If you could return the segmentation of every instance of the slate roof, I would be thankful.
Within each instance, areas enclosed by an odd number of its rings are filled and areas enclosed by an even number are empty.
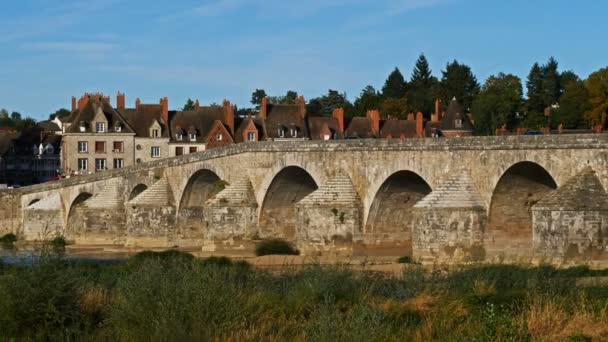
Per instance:
[[[121,133],[135,133],[124,117],[110,105],[109,101],[105,99],[97,97],[91,97],[82,110],[75,112],[70,125],[66,132],[69,133],[80,133],[80,122],[85,122],[85,132],[91,133],[95,133],[95,124],[93,121],[100,108],[108,123],[107,131],[111,131],[115,127],[116,123],[120,123],[121,127]]]
[[[416,130],[416,121],[412,120],[401,120],[389,119],[382,122],[382,126],[380,130],[380,138],[385,138],[389,137],[389,135],[393,138],[399,138],[403,135],[404,138],[413,138],[417,137]]]
[[[127,108],[118,110],[125,118],[130,125],[134,130],[136,134],[136,137],[150,137],[149,129],[155,120],[161,125],[161,137],[169,137],[169,132],[162,116],[162,106],[159,104],[141,104],[136,108]]]
[[[311,140],[323,140],[322,135],[326,133],[330,133],[330,139],[334,139],[334,134],[336,134],[338,139],[343,139],[343,132],[340,131],[338,120],[332,117],[308,117],[308,127]],[[324,132],[325,129],[328,132]]]
[[[590,167],[585,167],[580,173],[569,180],[559,188],[547,194],[546,196],[533,206],[533,210],[564,210],[591,211],[599,210],[604,211],[608,210],[608,196],[603,187],[594,170]]]
[[[267,139],[272,139],[281,138],[278,131],[280,127],[285,130],[284,138],[292,138],[290,131],[291,128],[296,128],[298,131],[297,138],[310,137],[306,123],[300,112],[300,106],[297,104],[267,104],[267,112],[265,122],[265,135]]]
[[[441,124],[441,130],[445,131],[449,130],[464,131],[473,131],[474,127],[469,118],[463,106],[454,98],[453,98],[448,107],[445,116],[440,120]],[[455,124],[456,120],[461,120],[462,124],[462,127],[456,127]]]
[[[345,122],[345,127],[344,138],[375,138],[374,134],[370,120],[366,117],[353,117]]]
[[[44,130],[50,132],[61,131],[61,128],[54,122],[47,120],[43,121],[41,121],[37,123],[37,126],[41,127]]]

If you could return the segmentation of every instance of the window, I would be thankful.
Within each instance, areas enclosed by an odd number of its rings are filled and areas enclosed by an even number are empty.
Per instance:
[[[102,141],[96,141],[95,144],[95,153],[105,153],[106,151],[106,143]]]
[[[121,124],[117,124],[115,127],[115,132],[121,132],[121,128],[123,128],[119,125]]]
[[[175,154],[176,156],[180,156],[184,154],[184,150],[183,147],[176,147],[175,150]]]
[[[84,141],[79,141],[78,144],[78,153],[88,153],[88,142]]]
[[[116,169],[123,168],[124,166],[124,160],[120,158],[116,158],[118,159],[114,159],[114,168]]]
[[[78,158],[78,170],[81,171],[87,171],[88,167],[88,159],[84,158],[80,158],[79,160]]]
[[[151,157],[154,158],[159,158],[160,156],[160,147],[154,146],[155,147],[151,147]]]
[[[455,122],[455,127],[457,128],[461,128],[462,126],[462,120],[460,119],[456,119]]]
[[[114,141],[113,144],[113,152],[118,153],[123,153],[124,151],[124,143],[121,141]]]
[[[223,136],[221,133],[216,135],[216,139],[217,141],[221,141],[223,140]]]
[[[278,130],[278,136],[282,138],[284,137],[284,129],[280,128]]]
[[[159,137],[159,130],[157,129],[153,129],[152,132],[152,137],[157,138],[155,137]]]
[[[95,159],[95,167],[96,171],[101,171],[106,169],[106,159],[101,159]]]
[[[96,132],[101,133],[105,132],[105,122],[96,122]]]
[[[323,139],[324,140],[330,140],[330,135],[328,134],[324,134]]]
[[[196,153],[197,151],[197,147],[195,146],[191,147],[189,147],[189,153]]]
[[[290,131],[292,137],[297,137],[297,129],[295,128],[291,128]]]
[[[178,141],[182,141],[183,139],[183,134],[179,133],[176,133],[176,140]]]
[[[190,133],[189,135],[190,141],[196,141],[196,137],[197,137],[196,133]]]
[[[247,141],[256,141],[256,133],[254,132],[248,132],[247,135]]]

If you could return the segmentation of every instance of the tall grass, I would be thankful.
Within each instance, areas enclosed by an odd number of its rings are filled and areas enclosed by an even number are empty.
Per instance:
[[[435,269],[428,271],[417,265],[408,266],[400,278],[391,278],[369,273],[355,273],[342,266],[324,267],[316,265],[272,274],[226,258],[196,259],[180,252],[156,253],[147,252],[124,262],[103,262],[66,261],[60,257],[44,256],[32,265],[1,265],[0,270],[0,340],[20,339],[51,340],[259,340],[370,341],[435,340],[450,341],[563,340],[608,339],[608,287],[577,288],[574,284],[575,277],[601,275],[586,268],[560,270],[552,267],[536,267],[497,265],[469,266],[454,270]]]

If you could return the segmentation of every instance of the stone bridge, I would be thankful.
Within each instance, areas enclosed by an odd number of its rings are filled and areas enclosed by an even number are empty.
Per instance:
[[[255,241],[266,238],[280,238],[293,241],[304,254],[327,254],[385,256],[413,255],[418,258],[479,260],[495,257],[527,257],[538,256],[556,258],[603,259],[608,253],[608,199],[604,190],[608,184],[608,135],[476,137],[447,139],[367,140],[244,143],[193,154],[17,189],[0,192],[0,229],[14,232],[26,240],[40,240],[59,234],[78,244],[105,244],[142,247],[188,247],[216,253],[250,252]]]

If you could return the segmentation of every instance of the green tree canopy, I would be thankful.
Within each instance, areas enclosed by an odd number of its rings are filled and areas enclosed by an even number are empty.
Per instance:
[[[413,70],[407,93],[407,101],[410,108],[414,111],[421,111],[428,118],[434,109],[434,102],[438,92],[438,82],[437,78],[433,76],[427,60],[423,53],[421,54],[418,59]]]
[[[404,78],[399,69],[397,67],[391,72],[386,80],[382,89],[382,97],[391,97],[398,98],[405,97],[406,93],[406,82]]]
[[[551,112],[551,124],[554,129],[562,123],[563,127],[569,129],[581,128],[585,127],[584,113],[591,109],[591,105],[589,99],[589,93],[583,81],[570,81],[566,87],[564,92],[560,99],[559,108]]]
[[[516,114],[520,109],[523,101],[522,97],[523,93],[521,81],[516,75],[500,73],[497,75],[491,76],[487,79],[480,92],[473,102],[472,107],[472,111],[475,122],[477,132],[486,135],[490,135],[494,134],[495,130],[505,125],[510,129],[514,128],[517,122]]]
[[[71,113],[72,112],[67,109],[63,108],[61,108],[59,109],[53,113],[49,114],[49,120],[52,120],[57,117],[61,119],[61,118],[68,117]]]
[[[408,111],[407,99],[403,97],[399,98],[393,97],[386,97],[381,101],[380,106],[380,112],[384,118],[389,118],[391,117],[401,119],[405,119],[407,115]]]
[[[591,74],[585,82],[585,85],[589,93],[590,106],[591,106],[589,110],[585,112],[585,117],[591,125],[595,125],[600,124],[605,125],[607,124],[608,110],[608,67],[599,70]]]
[[[353,104],[348,101],[345,93],[341,93],[336,90],[329,89],[327,94],[320,97],[314,98],[309,101],[307,105],[307,113],[312,116],[331,116],[334,108],[342,107],[345,111],[345,116],[354,116],[355,112]]]
[[[252,94],[251,103],[256,106],[254,107],[259,110],[262,99],[263,98],[267,96],[267,95],[264,89],[256,89]]]
[[[372,85],[367,85],[361,92],[360,96],[355,99],[354,106],[356,110],[356,115],[365,115],[366,111],[372,109],[379,109],[380,101],[381,96]]]
[[[183,108],[183,111],[194,111],[195,109],[195,105],[194,101],[190,98],[188,98]]]
[[[558,103],[561,88],[560,83],[560,74],[558,70],[558,62],[552,57],[550,57],[547,63],[543,66],[542,70],[543,74],[542,89],[542,94],[543,104],[545,108],[552,105]]]
[[[449,103],[453,97],[456,97],[461,104],[467,109],[470,109],[474,99],[479,94],[480,86],[475,76],[468,65],[462,64],[455,60],[452,62],[447,64],[445,69],[442,73],[442,78],[439,85],[440,93],[443,103]]]
[[[535,63],[532,67],[530,71],[526,82],[527,94],[528,99],[527,102],[527,110],[529,111],[542,112],[545,107],[543,101],[543,71],[539,64]]]

